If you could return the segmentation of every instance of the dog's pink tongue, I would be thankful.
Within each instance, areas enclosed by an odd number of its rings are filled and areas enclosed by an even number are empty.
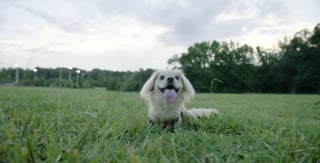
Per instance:
[[[175,101],[175,100],[177,96],[177,95],[174,89],[165,89],[164,93],[165,99],[167,102],[171,102]]]

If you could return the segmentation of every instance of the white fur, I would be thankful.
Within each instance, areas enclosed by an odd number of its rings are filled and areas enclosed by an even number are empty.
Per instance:
[[[148,104],[148,113],[149,118],[153,121],[162,122],[170,120],[175,119],[179,116],[179,121],[181,121],[180,116],[181,114],[196,118],[199,117],[208,117],[212,114],[218,114],[218,110],[214,109],[193,109],[189,110],[185,108],[185,103],[191,99],[195,94],[194,88],[188,79],[184,75],[181,71],[175,70],[160,70],[153,73],[151,77],[147,80],[140,92],[141,97],[147,100]],[[165,86],[168,84],[166,79],[169,77],[173,77],[174,79],[173,85],[179,90],[177,93],[177,98],[172,102],[166,102],[163,92],[161,92],[159,88],[167,87]],[[160,77],[161,76],[165,77],[165,79],[161,80]],[[178,79],[174,78],[177,77]]]

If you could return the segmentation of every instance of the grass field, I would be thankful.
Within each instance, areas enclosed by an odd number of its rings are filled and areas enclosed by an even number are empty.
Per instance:
[[[93,90],[81,90],[69,89],[21,87],[0,87],[0,162],[150,162],[283,162],[320,162],[320,106],[314,103],[320,99],[320,95],[286,95],[264,94],[199,94],[189,103],[187,107],[210,107],[219,109],[222,114],[218,117],[212,117],[208,119],[183,119],[183,124],[173,132],[161,130],[159,126],[149,127],[147,121],[147,111],[145,102],[135,93],[110,92],[103,89]]]

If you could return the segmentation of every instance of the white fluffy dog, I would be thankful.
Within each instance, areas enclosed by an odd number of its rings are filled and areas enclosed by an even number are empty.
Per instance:
[[[140,95],[145,99],[146,99],[149,105],[148,109],[149,123],[157,123],[161,124],[164,129],[168,126],[174,126],[178,123],[181,123],[181,119],[182,115],[184,115],[195,118],[200,117],[208,117],[212,114],[218,114],[218,110],[214,109],[195,109],[187,110],[185,107],[185,102],[189,101],[195,95],[195,91],[192,85],[188,79],[184,75],[181,71],[175,70],[161,70],[153,73],[151,77],[147,80],[140,92]]]

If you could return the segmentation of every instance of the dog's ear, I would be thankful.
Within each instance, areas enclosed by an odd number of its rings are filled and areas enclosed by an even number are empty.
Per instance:
[[[185,76],[181,71],[181,75],[183,86],[183,93],[186,99],[187,100],[188,100],[193,97],[194,97],[195,93],[195,91],[191,83]]]
[[[159,71],[157,71],[152,74],[152,75],[146,82],[143,86],[140,92],[140,96],[146,99],[150,96],[150,94],[154,89],[154,85],[159,73]]]

